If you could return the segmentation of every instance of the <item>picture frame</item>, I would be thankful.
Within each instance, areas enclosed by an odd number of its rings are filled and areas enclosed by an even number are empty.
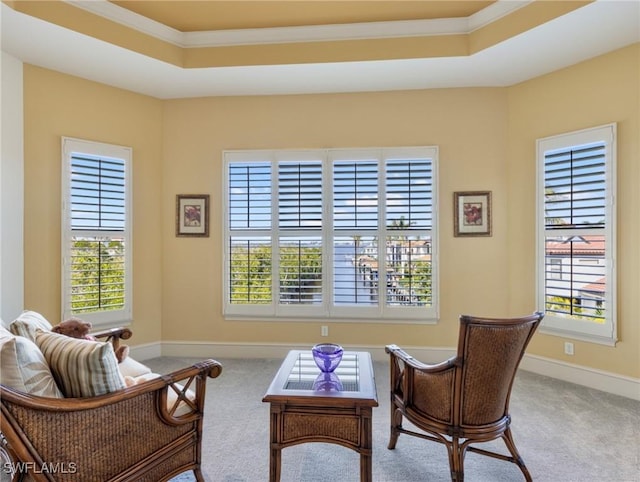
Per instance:
[[[454,237],[467,237],[490,236],[492,235],[491,191],[467,191],[463,192],[454,192]]]
[[[178,194],[176,197],[176,237],[209,237],[209,195],[205,194]]]

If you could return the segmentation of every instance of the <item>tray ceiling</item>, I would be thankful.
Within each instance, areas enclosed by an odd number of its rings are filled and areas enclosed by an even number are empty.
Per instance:
[[[580,62],[640,41],[640,2],[627,0],[570,1],[518,0],[478,1],[334,1],[312,0],[290,1],[199,1],[15,0],[1,2],[1,45],[4,52],[24,62],[159,98],[177,98],[207,96],[306,94],[469,87],[498,87],[512,85]]]

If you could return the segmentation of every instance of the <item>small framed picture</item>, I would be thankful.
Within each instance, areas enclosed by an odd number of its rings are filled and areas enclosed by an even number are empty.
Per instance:
[[[176,236],[181,237],[209,237],[209,195],[200,194],[188,195],[179,195],[176,196]]]
[[[458,237],[491,236],[491,191],[475,191],[471,192],[454,192],[454,236]]]

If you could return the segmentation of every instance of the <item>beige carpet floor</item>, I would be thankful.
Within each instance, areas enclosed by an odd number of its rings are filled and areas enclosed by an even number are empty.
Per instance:
[[[535,481],[546,482],[640,482],[640,402],[527,372],[520,371],[515,381],[511,399],[512,429],[516,444]],[[269,406],[261,401],[282,360],[268,359],[218,359],[224,366],[222,376],[208,381],[203,446],[203,472],[207,482],[259,482],[268,480],[269,466]],[[379,406],[373,412],[373,482],[445,482],[450,480],[446,448],[442,445],[401,434],[396,450],[388,450],[389,398],[388,363],[375,362]],[[359,481],[359,458],[356,453],[339,445],[312,443],[286,448],[282,454],[282,482]],[[470,453],[465,457],[465,479],[469,482],[507,482],[524,480],[518,468],[512,464]],[[162,357],[144,362],[158,373],[165,373],[192,364],[196,359]],[[196,479],[190,473],[174,478],[171,482],[190,482]],[[494,448],[501,448],[503,442],[491,443]]]

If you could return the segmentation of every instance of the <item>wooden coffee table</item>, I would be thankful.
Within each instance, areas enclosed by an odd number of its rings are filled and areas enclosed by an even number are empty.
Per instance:
[[[313,361],[311,351],[294,350],[289,352],[264,397],[263,402],[270,402],[270,482],[279,482],[281,473],[281,450],[286,447],[307,442],[321,442],[339,444],[360,453],[360,481],[372,482],[372,408],[378,406],[374,374],[370,354],[366,352],[345,352],[342,361],[332,376],[321,373]]]

